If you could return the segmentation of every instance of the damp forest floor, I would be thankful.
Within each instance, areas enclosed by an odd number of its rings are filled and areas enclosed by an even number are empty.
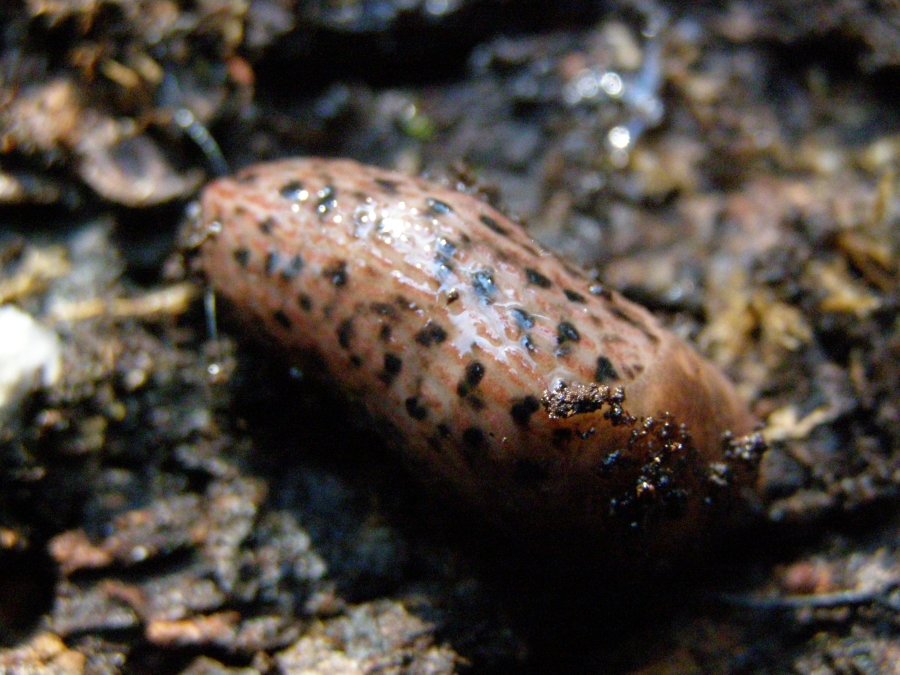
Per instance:
[[[11,673],[370,673],[375,672],[900,673],[900,322],[898,318],[900,14],[892,1],[716,3],[443,1],[27,0],[0,6],[0,671]],[[705,556],[656,578],[627,582],[587,569],[571,576],[554,568],[553,550],[530,558],[434,503],[394,455],[344,417],[343,409],[223,318],[214,336],[205,319],[202,284],[187,272],[177,238],[201,186],[212,177],[263,160],[294,155],[348,157],[441,181],[477,183],[545,245],[652,310],[729,374],[765,425],[769,448],[762,462],[752,522]]]

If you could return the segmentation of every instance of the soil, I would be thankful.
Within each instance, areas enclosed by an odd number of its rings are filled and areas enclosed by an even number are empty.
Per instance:
[[[13,673],[728,672],[900,673],[900,434],[898,280],[900,119],[894,95],[900,85],[900,11],[889,1],[702,3],[470,0],[202,0],[29,0],[0,7],[0,326],[16,326],[18,342],[0,327],[0,671]],[[749,522],[695,561],[675,563],[650,578],[616,578],[591,568],[562,571],[539,542],[507,542],[431,497],[392,453],[353,423],[353,410],[303,378],[227,319],[210,328],[202,283],[188,274],[178,237],[205,181],[261,160],[295,155],[339,156],[472,186],[522,221],[534,237],[649,308],[728,372],[763,423],[767,445]]]

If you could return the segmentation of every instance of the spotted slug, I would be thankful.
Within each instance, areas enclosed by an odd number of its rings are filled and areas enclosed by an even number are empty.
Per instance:
[[[542,248],[517,224],[475,196],[398,173],[345,160],[307,158],[260,164],[211,183],[203,192],[194,226],[195,266],[244,322],[274,338],[291,360],[361,404],[369,419],[430,486],[448,495],[480,518],[525,532],[567,534],[605,546],[633,546],[651,555],[673,551],[708,527],[734,495],[753,481],[752,453],[733,439],[753,431],[754,419],[723,375],[642,308]]]

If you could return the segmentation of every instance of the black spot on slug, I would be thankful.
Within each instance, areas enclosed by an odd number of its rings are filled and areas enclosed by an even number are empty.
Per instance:
[[[619,307],[614,306],[610,310],[613,315],[624,322],[629,324],[635,327],[639,327],[640,325],[636,320],[623,310]]]
[[[397,306],[404,310],[414,312],[418,310],[418,305],[414,302],[411,301],[402,295],[397,295],[395,299]]]
[[[533,396],[529,395],[514,402],[510,409],[510,413],[515,423],[520,426],[527,427],[531,417],[536,411],[540,409],[540,402]]]
[[[569,341],[576,342],[580,341],[580,335],[574,325],[566,321],[561,321],[557,327],[557,343],[561,345],[562,344]]]
[[[463,456],[469,466],[473,468],[477,468],[483,466],[487,458],[485,453],[486,448],[487,438],[485,433],[482,429],[473,426],[465,429],[462,433],[463,448],[461,448]]]
[[[456,246],[451,242],[444,238],[438,238],[436,247],[435,260],[437,263],[436,274],[439,280],[443,282],[453,270],[453,266],[451,260],[456,251]]]
[[[519,308],[512,308],[511,313],[517,324],[522,330],[527,330],[533,328],[535,324],[534,318],[524,310]]]
[[[593,284],[589,287],[589,291],[592,295],[603,298],[608,300],[612,298],[612,293],[606,288],[601,284],[597,283],[598,284]]]
[[[392,335],[392,330],[391,326],[385,324],[381,326],[379,333],[379,339],[383,342],[388,342]]]
[[[406,399],[405,404],[406,410],[410,417],[420,421],[426,418],[428,412],[426,408],[420,404],[418,397],[413,396]]]
[[[282,197],[290,201],[300,201],[305,198],[306,194],[303,184],[299,181],[293,180],[286,183],[280,188],[279,192]]]
[[[485,373],[485,367],[479,362],[476,361],[469,364],[466,369],[465,382],[472,388],[476,387],[481,381]]]
[[[263,234],[270,235],[272,232],[275,224],[275,220],[271,217],[268,217],[259,222],[259,228]]]
[[[478,270],[472,273],[472,284],[476,294],[484,304],[490,304],[498,291],[494,282],[493,271],[488,269]]]
[[[447,338],[447,334],[444,328],[439,324],[433,321],[428,321],[425,327],[418,332],[415,337],[416,342],[427,347],[433,344],[439,344],[444,342]]]
[[[393,320],[397,320],[397,313],[395,307],[388,303],[375,302],[370,305],[373,312],[381,316],[387,317]]]
[[[632,316],[621,308],[613,305],[610,310],[613,315],[625,322],[631,325],[641,332],[651,342],[655,344],[659,342],[659,338],[656,334],[649,330],[646,324],[638,318]]]
[[[281,310],[276,310],[273,314],[274,319],[285,329],[291,329],[291,322],[289,317]]]
[[[298,304],[304,311],[309,312],[312,310],[313,306],[312,300],[310,296],[302,292],[298,297]]]
[[[428,211],[431,215],[440,216],[454,212],[451,206],[444,202],[433,198],[428,198],[426,201]]]
[[[402,368],[402,359],[394,354],[390,353],[386,353],[384,357],[384,366],[382,372],[378,375],[382,382],[389,385],[396,379]]]
[[[350,348],[351,342],[355,334],[353,322],[353,318],[347,319],[340,324],[337,331],[339,345],[345,350]]]
[[[375,179],[375,183],[386,193],[392,195],[396,194],[398,191],[398,183],[395,181],[384,179]]]
[[[280,265],[280,255],[277,251],[273,250],[267,254],[265,264],[265,274],[268,276],[273,276]]]
[[[281,274],[284,279],[289,280],[295,278],[302,270],[304,266],[304,262],[300,255],[294,255],[286,266],[282,269]]]
[[[501,226],[499,224],[495,219],[487,215],[483,214],[479,218],[482,223],[494,232],[501,235],[506,236],[509,234],[509,231]]]
[[[575,303],[583,304],[586,303],[586,298],[582,295],[572,290],[568,289],[564,289],[564,293],[569,300]]]
[[[435,269],[435,276],[438,281],[442,284],[448,279],[453,269],[451,265],[440,262],[438,262]]]
[[[331,267],[324,269],[322,273],[323,277],[328,278],[334,286],[340,288],[346,285],[349,276],[347,270],[347,263],[344,261],[339,261]]]
[[[474,410],[479,411],[484,409],[486,405],[482,398],[473,394],[468,396],[465,400],[470,406]]]
[[[245,269],[248,266],[250,258],[250,251],[245,248],[237,248],[233,253],[234,258],[238,265]]]
[[[456,244],[445,238],[441,237],[437,239],[436,252],[436,258],[442,263],[449,264],[450,260],[454,255],[457,249]]]
[[[549,288],[552,286],[552,282],[545,276],[531,268],[525,268],[526,280],[531,284],[543,288]]]
[[[267,254],[265,264],[265,275],[272,276],[279,272],[282,279],[289,280],[295,278],[300,272],[305,264],[302,259],[298,254],[287,260],[277,251],[273,249]]]
[[[606,356],[601,355],[597,359],[597,363],[594,380],[599,383],[605,383],[619,379],[619,375],[612,363]]]
[[[444,423],[440,423],[437,425],[437,429],[440,436],[444,438],[450,437],[451,433],[450,427]]]
[[[334,209],[337,204],[337,191],[333,186],[329,185],[318,192],[318,200],[316,203],[316,209],[320,216],[324,216],[329,212]]]
[[[465,397],[475,388],[479,385],[485,373],[485,367],[479,362],[476,361],[469,364],[466,368],[464,378],[457,384],[457,394],[461,397]]]

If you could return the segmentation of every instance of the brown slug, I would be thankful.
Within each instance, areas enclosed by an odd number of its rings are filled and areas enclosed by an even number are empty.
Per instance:
[[[439,486],[470,512],[518,532],[580,537],[601,549],[620,547],[652,556],[676,551],[726,514],[739,492],[753,483],[760,440],[750,435],[756,421],[721,372],[657,322],[647,310],[599,284],[539,246],[516,223],[476,197],[416,178],[350,161],[309,158],[259,164],[208,185],[201,197],[196,264],[217,294],[234,307],[245,322],[260,327],[286,349],[291,359],[356,401],[430,486]]]

